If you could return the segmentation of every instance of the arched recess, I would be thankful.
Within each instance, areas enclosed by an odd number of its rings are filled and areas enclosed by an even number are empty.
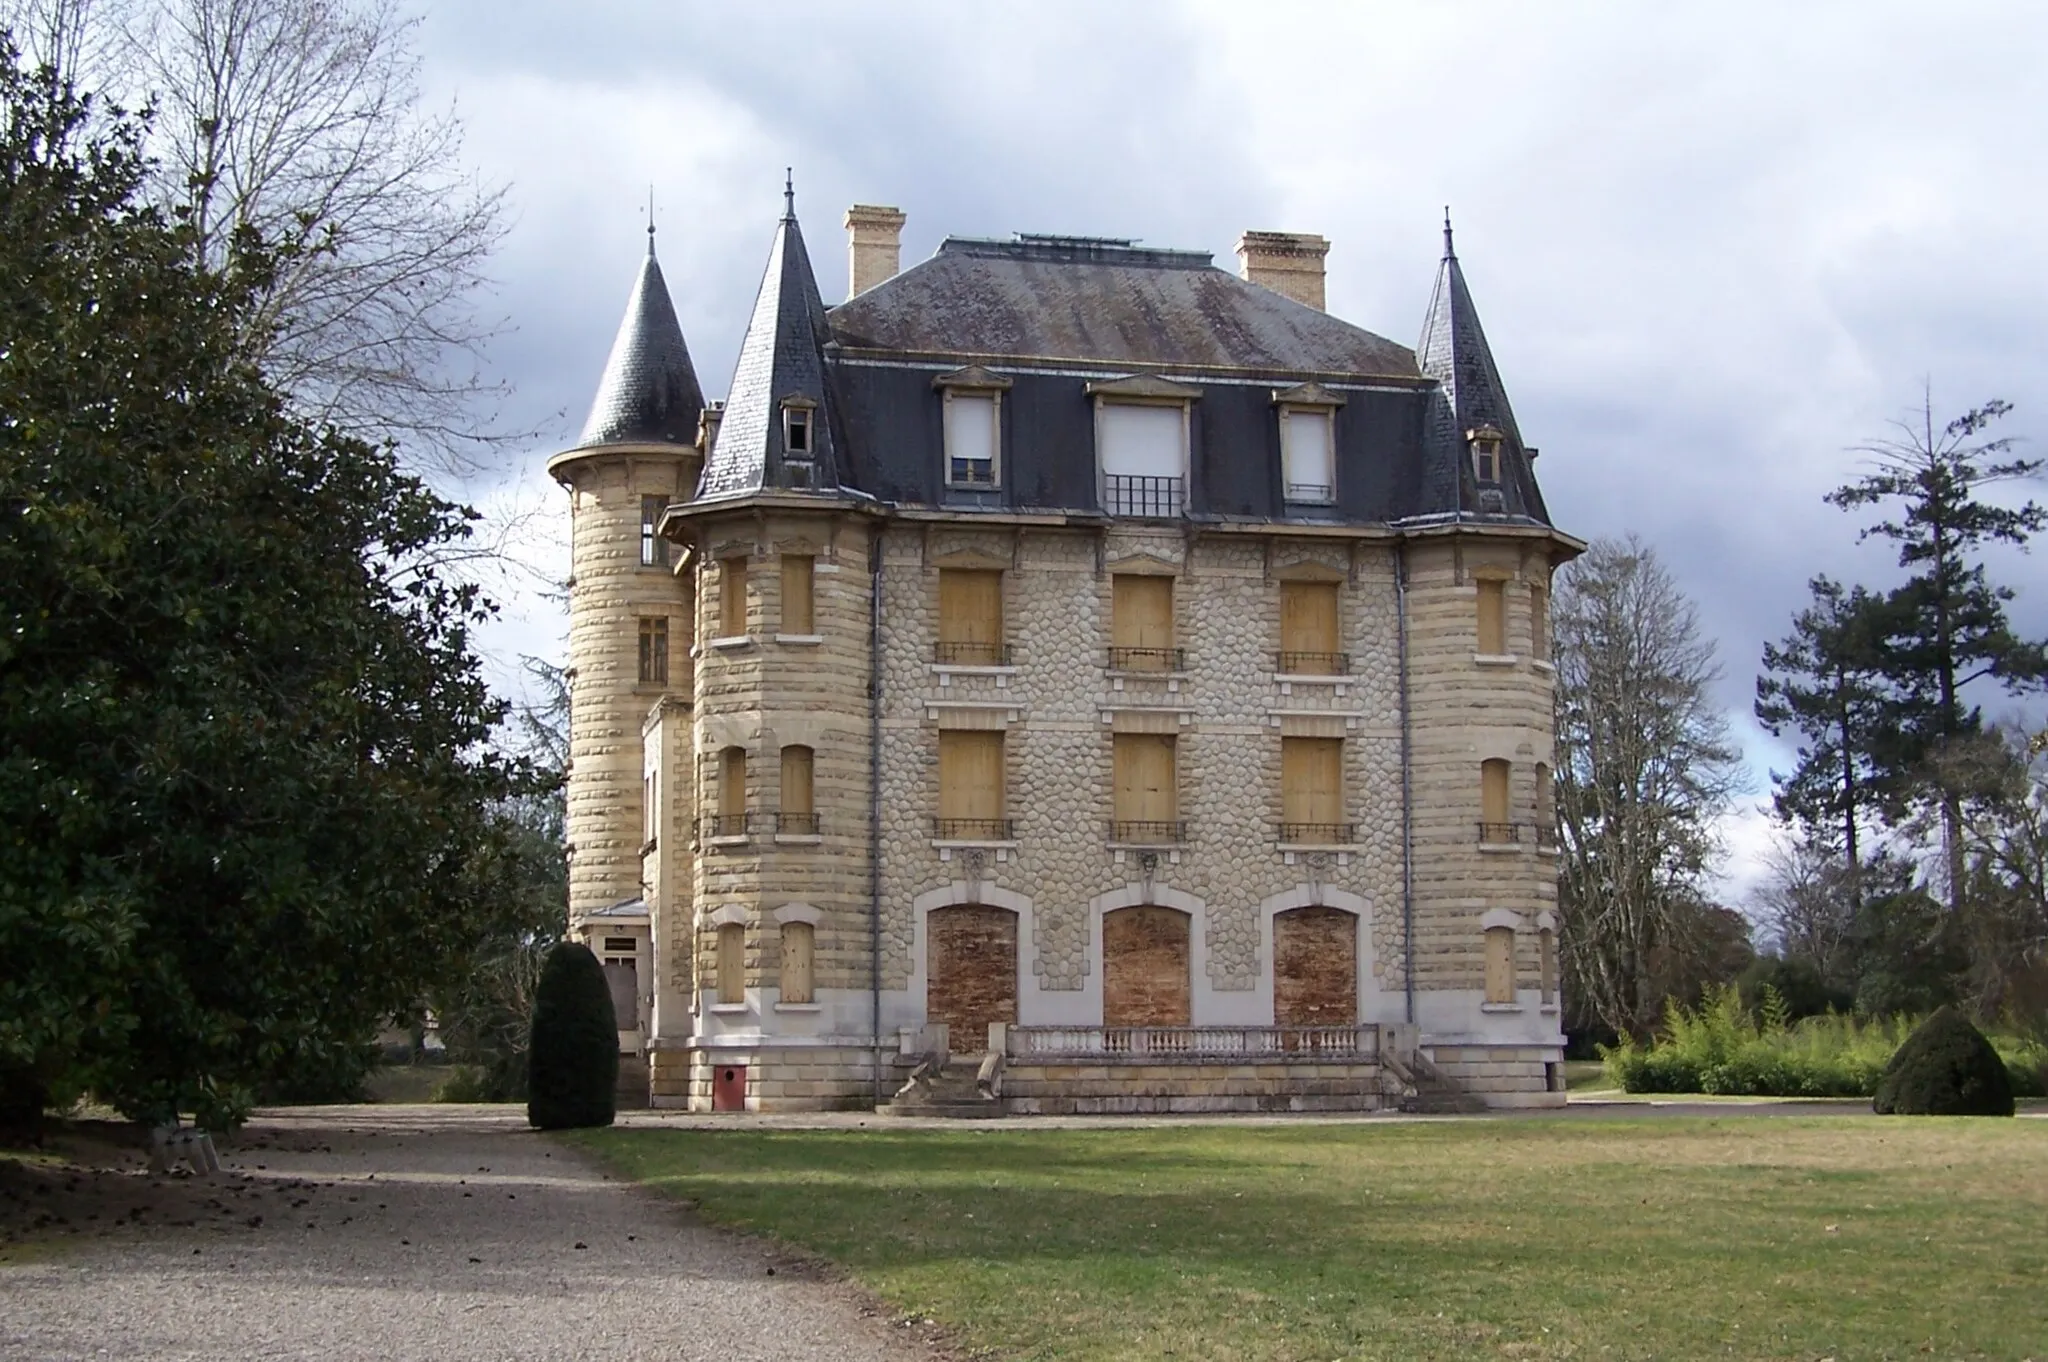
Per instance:
[[[1329,942],[1333,949],[1347,950],[1352,1024],[1362,1019],[1378,1020],[1376,992],[1372,980],[1372,942],[1368,927],[1371,917],[1371,902],[1363,896],[1328,884],[1302,883],[1260,902],[1261,944],[1265,959],[1272,962],[1272,973],[1261,983],[1271,991],[1275,1025],[1337,1025],[1345,1021],[1287,1020],[1294,1005],[1282,1006],[1282,970],[1299,973],[1302,965],[1282,963],[1282,918],[1311,909],[1324,910],[1322,915],[1305,916],[1294,921],[1315,924],[1314,938]],[[1325,962],[1315,966],[1326,976],[1320,987],[1327,988],[1337,968]],[[1328,1011],[1341,1012],[1341,1008],[1329,1006]],[[1307,983],[1297,978],[1295,988]]]
[[[1327,905],[1308,905],[1280,911],[1273,919],[1274,1023],[1281,1026],[1351,1026],[1359,1021],[1359,917],[1351,911]]]
[[[1192,914],[1156,903],[1117,908],[1104,914],[1102,922],[1103,964],[1103,1024],[1107,1026],[1186,1026],[1192,1024]]]
[[[913,963],[912,992],[922,994],[926,1022],[949,1026],[949,1046],[960,1053],[978,1050],[985,1044],[989,1024],[1019,1022],[1019,982],[1024,948],[1032,933],[1031,902],[1026,896],[983,883],[957,882],[918,896],[913,903],[919,938]]]

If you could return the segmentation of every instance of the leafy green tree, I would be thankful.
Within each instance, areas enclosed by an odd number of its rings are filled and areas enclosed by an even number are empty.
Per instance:
[[[1936,428],[1929,399],[1915,424],[1900,423],[1897,437],[1862,447],[1875,463],[1874,471],[1828,495],[1841,509],[1883,508],[1887,517],[1864,529],[1859,538],[1881,537],[1896,544],[1899,564],[1913,575],[1886,599],[1877,661],[1893,697],[1881,719],[1900,739],[1890,750],[1885,779],[1899,786],[1926,779],[1928,763],[1950,745],[1981,730],[1981,711],[1963,696],[1973,682],[1988,680],[2013,691],[2040,686],[2048,677],[2048,644],[2021,639],[2012,629],[2004,608],[2015,592],[1989,580],[1979,556],[1997,543],[2024,547],[2048,522],[2048,511],[2031,500],[2016,506],[1995,504],[1981,495],[1992,485],[2037,478],[2044,461],[2011,457],[2013,440],[1985,434],[2011,407],[1994,399]],[[1949,908],[1959,909],[1966,879],[1961,796],[1937,788]]]
[[[475,590],[437,577],[431,555],[467,533],[469,516],[396,470],[391,452],[304,424],[246,359],[240,336],[279,260],[247,231],[219,267],[196,267],[190,226],[144,204],[139,126],[21,65],[0,41],[0,660],[0,1105],[18,1112],[87,1086],[138,1118],[191,1110],[212,1126],[239,1120],[259,1091],[360,1068],[380,1021],[408,1013],[489,922],[506,833],[491,811],[529,785],[523,767],[487,746],[502,707],[488,696],[469,637],[488,607]]]

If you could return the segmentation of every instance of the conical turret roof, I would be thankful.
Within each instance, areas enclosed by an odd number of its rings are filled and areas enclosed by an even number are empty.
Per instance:
[[[578,447],[631,443],[695,445],[704,398],[656,255],[650,228],[648,251],[637,276]]]
[[[826,376],[824,347],[830,336],[824,307],[793,208],[793,191],[785,190],[785,213],[779,222],[748,329],[743,340],[720,427],[699,488],[699,497],[734,495],[765,488],[836,490],[840,485],[837,422]],[[783,409],[793,405],[809,411],[809,447],[793,461],[810,466],[792,474]]]

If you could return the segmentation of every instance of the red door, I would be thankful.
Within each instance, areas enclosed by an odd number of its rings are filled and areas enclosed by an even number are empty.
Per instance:
[[[742,1111],[746,1110],[747,1065],[721,1064],[713,1069],[712,1111]]]

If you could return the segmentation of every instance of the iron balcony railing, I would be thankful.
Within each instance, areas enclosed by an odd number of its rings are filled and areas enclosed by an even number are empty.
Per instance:
[[[990,487],[995,486],[994,465],[992,460],[978,459],[952,458],[949,462],[948,480],[951,485],[958,486]]]
[[[1321,676],[1343,676],[1351,674],[1351,658],[1348,653],[1284,650],[1275,654],[1278,673]]]
[[[740,813],[703,815],[700,819],[700,834],[706,838],[726,838],[747,836],[750,832],[750,814]]]
[[[1185,650],[1179,648],[1132,647],[1110,647],[1107,651],[1107,669],[1115,671],[1177,673],[1185,670]]]
[[[1008,666],[1013,661],[1010,645],[990,642],[940,641],[934,644],[934,662],[941,664],[963,666]]]
[[[776,833],[780,835],[807,836],[819,836],[821,827],[819,816],[816,812],[787,812],[779,811],[774,815]]]
[[[1539,849],[1554,850],[1559,847],[1558,830],[1554,824],[1540,822],[1534,825],[1535,843]]]
[[[1112,843],[1132,845],[1178,845],[1187,842],[1187,820],[1127,820],[1113,819],[1109,822],[1108,835]]]
[[[933,818],[933,839],[944,841],[1014,841],[1014,821],[1006,818]]]
[[[1106,513],[1118,516],[1161,518],[1177,518],[1183,514],[1185,479],[1178,477],[1119,475],[1105,475],[1104,497]]]
[[[1478,839],[1482,844],[1495,845],[1518,844],[1528,839],[1524,836],[1528,830],[1528,825],[1518,823],[1482,821],[1478,825]]]
[[[1278,840],[1283,843],[1301,844],[1348,845],[1356,841],[1356,823],[1327,823],[1282,821],[1278,826]]]

